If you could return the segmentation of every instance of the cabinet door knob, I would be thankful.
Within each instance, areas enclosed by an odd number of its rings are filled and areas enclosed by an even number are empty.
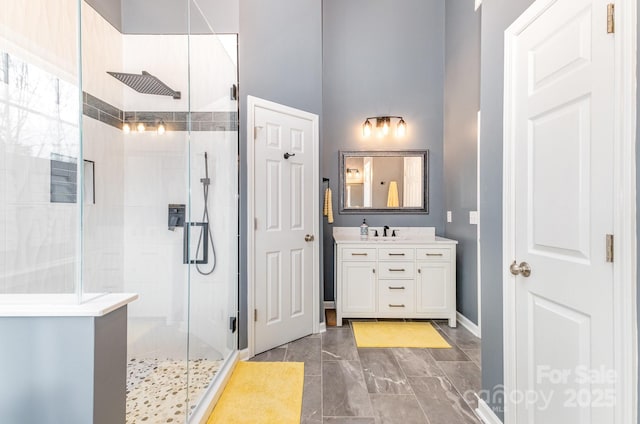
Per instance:
[[[372,272],[375,273],[375,268],[374,269],[373,267]]]

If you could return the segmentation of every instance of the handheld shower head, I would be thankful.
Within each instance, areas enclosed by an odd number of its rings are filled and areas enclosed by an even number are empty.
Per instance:
[[[204,154],[205,162],[205,178],[200,179],[201,183],[206,186],[210,185],[210,182],[208,170],[208,154],[205,150]]]

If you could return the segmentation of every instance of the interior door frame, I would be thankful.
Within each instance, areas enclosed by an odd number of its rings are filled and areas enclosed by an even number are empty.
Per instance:
[[[615,25],[614,160],[614,244],[615,260],[613,264],[614,330],[616,385],[615,424],[637,423],[637,394],[638,372],[636,290],[637,279],[636,268],[636,146],[636,0],[616,0],[615,5]],[[514,47],[514,39],[521,33],[539,16],[559,0],[536,0],[505,32],[505,61],[504,65],[505,87],[504,97],[503,196],[503,304],[505,424],[516,424],[515,404],[509,395],[516,387],[516,331],[515,288],[512,277],[508,269],[515,255],[515,206],[515,140],[512,123],[513,93],[510,89],[513,79],[513,65],[511,52]],[[604,21],[602,31],[606,29]]]
[[[262,107],[276,112],[288,114],[311,120],[313,125],[312,144],[312,151],[315,158],[312,173],[314,182],[312,186],[313,211],[314,215],[312,219],[314,239],[312,243],[313,249],[313,272],[312,295],[313,333],[318,333],[320,329],[319,314],[319,245],[320,237],[319,230],[320,226],[319,203],[319,119],[318,115],[303,111],[256,97],[248,95],[247,101],[247,224],[247,315],[248,357],[253,357],[255,353],[255,322],[253,316],[256,303],[255,294],[255,217],[255,165],[255,107]]]

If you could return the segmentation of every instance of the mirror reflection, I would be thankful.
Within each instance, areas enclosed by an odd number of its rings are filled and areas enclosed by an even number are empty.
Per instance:
[[[428,151],[390,151],[386,152],[372,151],[362,151],[340,152],[340,163],[341,213],[363,213],[361,211],[385,213],[428,213],[427,179]]]

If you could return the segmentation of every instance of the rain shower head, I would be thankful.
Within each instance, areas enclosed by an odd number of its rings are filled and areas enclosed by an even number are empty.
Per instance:
[[[136,91],[145,94],[171,96],[175,99],[180,99],[181,95],[180,91],[174,91],[156,77],[145,71],[142,71],[142,75],[134,74],[114,72],[106,71],[109,74],[123,83]]]

